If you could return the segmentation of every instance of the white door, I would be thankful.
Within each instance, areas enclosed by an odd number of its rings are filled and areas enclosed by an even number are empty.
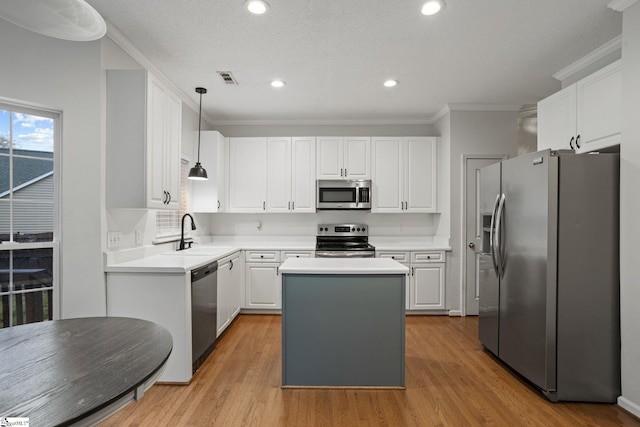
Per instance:
[[[246,290],[246,306],[249,308],[262,308],[277,309],[281,307],[279,288],[279,277],[277,273],[278,264],[266,263],[251,263],[246,265],[246,276],[245,280]]]
[[[437,174],[436,167],[436,143],[437,139],[434,137],[405,137],[404,164],[405,164],[404,181],[404,191],[405,211],[410,212],[420,212],[431,213],[436,212],[436,178]]]
[[[267,212],[286,212],[290,211],[291,195],[291,138],[288,137],[276,138],[269,137],[267,144]]]
[[[349,179],[371,179],[371,138],[367,137],[344,137],[344,160],[343,164],[344,170],[344,176]]]
[[[412,266],[412,275],[413,293],[412,291],[413,300],[411,306],[412,309],[444,309],[444,263],[434,263],[430,264]]]
[[[569,149],[571,138],[575,138],[576,134],[576,85],[572,85],[544,99],[538,103],[538,150],[547,149],[549,148],[554,150],[563,149]]]
[[[317,137],[317,156],[316,160],[317,168],[317,179],[343,179],[343,152],[342,137]]]
[[[463,315],[478,315],[479,309],[478,299],[479,297],[479,265],[481,249],[482,227],[482,221],[479,204],[480,200],[479,195],[480,190],[479,185],[479,173],[482,168],[500,161],[503,157],[493,157],[465,156],[465,185],[464,189],[465,211],[465,246],[464,250],[466,259],[465,264],[465,307],[463,311]]]
[[[291,210],[295,212],[316,212],[316,175],[315,168],[316,164],[315,160],[316,150],[315,137],[296,137],[292,139],[291,162],[291,187],[292,201]]]
[[[229,212],[266,212],[267,150],[267,138],[251,138],[230,138],[229,143],[230,156],[229,161]]]
[[[403,183],[404,179],[403,174],[403,137],[374,137],[372,140],[372,155],[373,159],[372,176],[372,184],[373,188],[372,201],[372,212],[401,212],[403,205]]]
[[[167,190],[165,186],[164,171],[165,167],[164,163],[166,158],[165,153],[165,145],[164,140],[165,126],[164,122],[165,118],[165,87],[148,72],[147,92],[148,90],[147,119],[147,144],[146,148],[147,152],[147,184],[147,207],[152,208],[165,208],[168,200]]]

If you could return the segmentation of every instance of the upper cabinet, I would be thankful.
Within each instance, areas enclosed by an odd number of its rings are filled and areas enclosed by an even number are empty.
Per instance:
[[[287,137],[273,138],[269,137],[267,141],[267,212],[315,212],[315,137]]]
[[[182,109],[181,99],[150,73],[145,70],[107,70],[106,154],[106,196],[108,208],[145,208],[178,209],[180,201],[180,160]]]
[[[432,213],[436,212],[436,178],[437,174],[436,165],[437,137],[373,137],[372,142],[373,159],[372,176],[373,193],[372,198],[372,212],[421,212]]]
[[[316,154],[317,174],[317,179],[371,179],[371,137],[318,137]]]
[[[266,204],[267,186],[266,182],[267,172],[267,137],[230,137],[229,142],[229,212],[247,213],[266,212]]]
[[[546,98],[538,103],[538,149],[574,149],[578,152],[588,152],[620,144],[621,126],[621,61],[618,60],[583,79]]]
[[[315,137],[270,137],[268,138],[229,138],[229,212],[315,212]]]
[[[203,166],[207,172],[208,180],[204,181],[193,181],[193,193],[192,208],[193,212],[225,212],[227,208],[226,203],[226,181],[225,177],[226,169],[226,154],[228,150],[228,139],[216,131],[202,131],[200,138],[200,159]]]

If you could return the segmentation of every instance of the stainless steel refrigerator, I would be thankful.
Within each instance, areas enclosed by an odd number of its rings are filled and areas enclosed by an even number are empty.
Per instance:
[[[479,338],[484,346],[553,401],[615,402],[620,393],[619,251],[619,154],[575,154],[571,152],[546,150],[516,157],[482,169],[480,173],[480,208],[483,230],[479,291]]]

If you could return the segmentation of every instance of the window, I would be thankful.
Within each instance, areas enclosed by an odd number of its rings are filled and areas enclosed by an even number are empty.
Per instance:
[[[59,113],[0,102],[0,328],[57,318],[57,258],[58,187],[56,179],[57,160],[55,154],[59,139]]]

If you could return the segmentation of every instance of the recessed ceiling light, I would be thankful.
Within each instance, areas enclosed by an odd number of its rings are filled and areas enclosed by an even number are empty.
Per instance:
[[[437,13],[446,6],[444,0],[427,0],[423,5],[421,9],[421,13],[424,15],[433,15]]]
[[[269,10],[270,6],[266,1],[262,0],[248,0],[245,2],[245,6],[248,11],[254,14],[260,15],[265,13]]]
[[[281,87],[285,86],[285,82],[281,80],[279,80],[275,79],[277,80],[272,80],[270,84],[271,84],[272,87],[277,88],[283,88]]]
[[[393,79],[389,79],[384,82],[384,86],[387,87],[393,87],[397,85],[398,83],[398,81]]]

